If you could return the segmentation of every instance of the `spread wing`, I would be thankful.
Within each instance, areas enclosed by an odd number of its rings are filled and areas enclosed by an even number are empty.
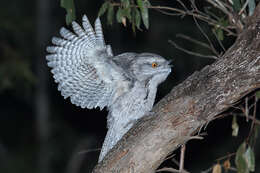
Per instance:
[[[110,103],[115,88],[112,74],[116,72],[107,61],[108,57],[113,56],[110,46],[105,45],[101,25],[99,18],[95,21],[95,32],[93,29],[85,15],[84,14],[82,21],[83,28],[75,22],[71,23],[75,34],[64,28],[61,28],[60,32],[61,38],[53,37],[52,42],[54,46],[47,47],[47,50],[50,54],[46,56],[48,62],[48,66],[52,68],[53,77],[58,84],[58,89],[65,98],[69,97],[72,103],[83,108],[90,108],[88,109],[99,107],[102,109]]]

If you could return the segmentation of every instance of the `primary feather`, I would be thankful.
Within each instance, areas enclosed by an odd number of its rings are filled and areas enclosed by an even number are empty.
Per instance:
[[[85,15],[83,17],[83,28],[75,22],[72,22],[72,26],[75,34],[64,28],[61,28],[60,32],[61,38],[53,37],[52,42],[54,46],[47,47],[47,52],[52,53],[46,56],[48,62],[48,66],[52,68],[52,72],[55,80],[58,84],[58,89],[65,98],[70,97],[72,103],[83,108],[90,108],[88,109],[99,107],[102,109],[109,104],[109,102],[112,97],[114,87],[112,82],[113,78],[109,75],[105,75],[112,70],[106,62],[106,58],[112,55],[112,51],[108,52],[104,40],[99,17],[95,23],[95,32],[93,29]]]

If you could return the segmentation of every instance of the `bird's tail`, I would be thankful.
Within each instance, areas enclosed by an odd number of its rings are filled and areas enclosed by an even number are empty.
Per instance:
[[[118,123],[113,123],[108,130],[100,153],[98,162],[101,162],[106,155],[116,144],[130,128],[131,127],[127,128],[122,125],[116,124]]]

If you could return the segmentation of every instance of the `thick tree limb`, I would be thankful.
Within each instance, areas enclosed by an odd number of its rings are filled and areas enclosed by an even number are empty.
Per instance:
[[[97,165],[93,172],[96,173],[118,172],[123,173],[150,173],[155,171],[157,167],[161,164],[167,155],[189,140],[197,129],[213,119],[217,115],[228,109],[233,104],[240,100],[245,95],[260,87],[260,5],[258,5],[253,16],[249,18],[247,26],[242,33],[240,33],[234,45],[227,51],[223,57],[211,65],[204,68],[199,72],[196,72],[182,83],[173,88],[171,92],[153,108],[154,115],[145,117],[138,122],[108,154],[101,163]]]

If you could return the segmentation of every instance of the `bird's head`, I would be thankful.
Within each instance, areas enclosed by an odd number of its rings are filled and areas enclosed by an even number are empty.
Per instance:
[[[137,80],[142,81],[152,80],[156,83],[159,84],[165,80],[171,71],[170,61],[167,60],[159,55],[151,53],[140,53],[142,54],[137,54],[131,63],[131,69]]]

